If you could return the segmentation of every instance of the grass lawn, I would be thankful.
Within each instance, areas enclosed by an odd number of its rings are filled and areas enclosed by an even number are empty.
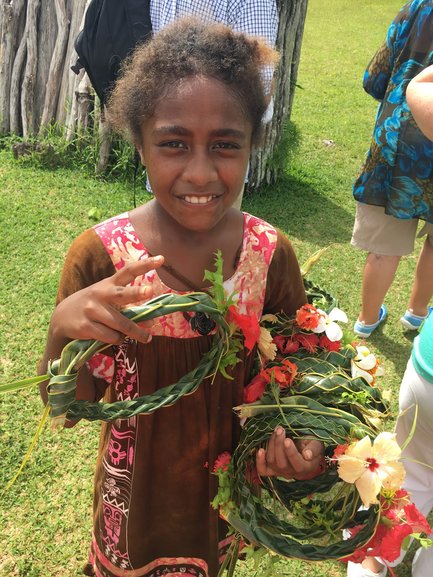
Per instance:
[[[388,26],[403,0],[310,0],[292,120],[300,142],[292,154],[287,173],[277,187],[245,200],[244,209],[270,221],[288,233],[302,262],[318,248],[331,246],[311,274],[311,278],[335,294],[353,323],[359,310],[361,278],[365,255],[349,245],[354,213],[351,185],[369,145],[375,114],[375,102],[362,91],[362,77],[366,64],[384,38]],[[34,374],[37,362],[41,355],[64,255],[72,239],[81,231],[93,224],[88,211],[96,212],[98,221],[132,207],[132,184],[97,181],[78,169],[44,170],[15,162],[9,151],[0,151],[0,209],[2,276],[0,287],[0,381],[13,380]],[[0,514],[0,577],[76,577],[85,561],[91,528],[92,479],[99,429],[97,424],[81,423],[72,430],[55,432],[47,428],[24,472],[9,493],[2,498]],[[383,362],[386,372],[381,385],[392,390],[395,409],[400,380],[411,349],[411,339],[402,333],[398,320],[405,310],[417,254],[403,260],[387,300],[390,316],[387,322],[370,341]],[[24,455],[41,415],[41,404],[36,391],[0,398],[0,434],[1,450],[0,487],[4,487]],[[273,574],[340,577],[346,574],[341,563],[308,564],[285,560],[278,563]],[[409,577],[410,571],[407,563],[396,570],[398,577]],[[251,569],[240,569],[239,574],[252,573]],[[332,147],[324,143],[333,140]]]

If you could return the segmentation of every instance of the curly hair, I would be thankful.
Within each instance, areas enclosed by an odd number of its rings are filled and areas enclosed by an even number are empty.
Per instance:
[[[252,139],[255,144],[259,138],[262,118],[272,94],[266,91],[262,76],[262,67],[272,65],[277,59],[277,54],[265,41],[236,32],[223,24],[206,24],[194,18],[182,18],[162,30],[148,43],[139,46],[125,62],[121,74],[108,100],[107,117],[112,127],[117,131],[124,134],[136,144],[140,143],[142,126],[153,114],[158,102],[172,85],[188,77],[199,76],[213,78],[227,85],[228,89],[239,99],[252,125]]]

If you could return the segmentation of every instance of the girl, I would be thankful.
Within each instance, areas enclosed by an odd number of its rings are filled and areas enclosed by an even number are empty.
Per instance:
[[[221,250],[224,261],[224,285],[227,293],[237,292],[239,311],[260,316],[265,312],[294,313],[306,300],[298,264],[289,241],[271,225],[231,207],[243,187],[251,146],[258,142],[261,120],[270,96],[262,91],[261,66],[272,64],[276,53],[263,42],[234,32],[222,25],[206,26],[191,20],[173,23],[135,53],[114,90],[107,111],[113,126],[133,139],[145,167],[156,198],[130,212],[115,217],[81,234],[70,247],[60,282],[57,307],[53,313],[43,363],[59,355],[68,339],[98,339],[113,345],[110,355],[95,356],[78,383],[77,398],[111,401],[145,395],[174,382],[197,365],[202,355],[209,350],[212,337],[198,334],[180,312],[157,320],[148,327],[139,327],[122,316],[118,309],[163,293],[205,288],[204,271],[213,269],[215,251]],[[227,540],[225,527],[209,504],[216,493],[216,479],[209,471],[220,452],[233,450],[239,434],[239,424],[231,409],[242,402],[243,387],[249,382],[254,356],[243,353],[230,382],[218,375],[212,385],[206,380],[195,393],[154,414],[121,421],[103,423],[95,478],[94,530],[86,575],[134,577],[178,573],[215,576]],[[256,458],[259,474],[304,478],[317,469],[321,459],[319,443],[299,445],[300,452],[280,428]]]

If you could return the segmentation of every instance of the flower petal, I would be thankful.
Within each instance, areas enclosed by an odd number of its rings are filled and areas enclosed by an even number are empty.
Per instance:
[[[373,446],[373,456],[381,463],[385,463],[391,461],[395,461],[399,459],[401,455],[401,449],[395,439],[396,435],[390,432],[383,432],[378,435],[374,441]]]
[[[354,362],[361,368],[365,370],[371,370],[376,366],[377,362],[376,358],[374,354],[371,353],[358,359],[358,357],[354,359]]]
[[[374,377],[369,373],[366,371],[361,369],[356,363],[352,362],[351,367],[351,374],[352,378],[362,377],[366,380],[368,384],[370,384],[374,381]]]
[[[343,336],[343,332],[339,325],[334,322],[332,322],[326,326],[325,334],[330,341],[337,341],[341,340]]]
[[[338,474],[340,478],[349,483],[354,483],[362,476],[366,469],[365,464],[363,461],[355,457],[348,456],[346,453],[338,458]]]
[[[364,438],[350,445],[345,453],[349,455],[361,459],[365,464],[368,458],[371,458],[373,453],[371,441],[369,437],[365,436]]]
[[[340,309],[336,307],[330,311],[330,312],[328,316],[331,321],[337,321],[345,323],[349,322],[346,313]]]
[[[268,360],[274,360],[277,350],[277,345],[273,341],[271,333],[264,327],[260,327],[260,335],[258,345],[259,350],[262,355]]]
[[[321,315],[319,318],[318,323],[316,327],[311,329],[314,333],[321,333],[325,331],[327,324],[327,318]],[[322,313],[325,314],[327,313]]]
[[[359,493],[364,506],[367,507],[378,502],[377,497],[380,491],[382,484],[380,479],[376,473],[371,471],[367,468],[364,473],[355,483],[355,485]]]

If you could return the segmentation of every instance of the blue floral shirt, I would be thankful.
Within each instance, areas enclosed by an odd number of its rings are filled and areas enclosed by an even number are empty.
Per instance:
[[[404,219],[417,218],[433,223],[433,142],[426,138],[417,127],[408,107],[405,94],[407,85],[412,78],[425,67],[433,63],[433,0],[414,0],[404,5],[390,26],[385,43],[377,52],[369,64],[364,76],[364,89],[380,102],[377,113],[372,143],[360,175],[354,183],[353,193],[356,200],[371,205],[383,206],[387,214]]]

